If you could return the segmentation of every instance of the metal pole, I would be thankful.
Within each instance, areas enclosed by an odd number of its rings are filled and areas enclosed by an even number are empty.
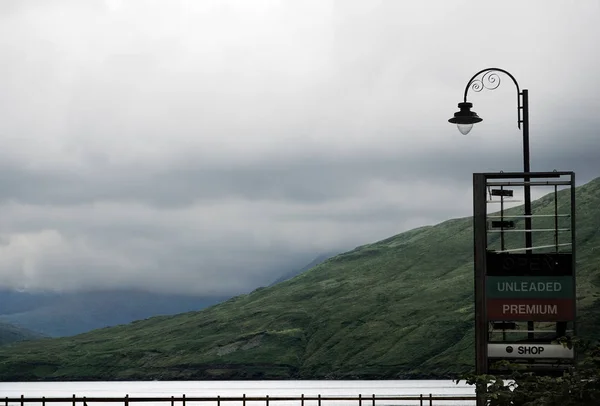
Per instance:
[[[577,296],[576,287],[577,276],[576,267],[576,247],[577,243],[576,238],[576,200],[575,177],[575,173],[571,173],[571,235],[572,267],[573,289],[572,296],[575,302],[574,306],[573,321],[573,329],[572,336],[577,337],[578,333],[577,312],[576,300]],[[577,353],[574,354],[577,356]],[[577,347],[575,350],[577,351]]]
[[[530,173],[530,160],[529,137],[529,124],[528,101],[528,90],[524,89],[522,92],[523,126],[523,161],[524,173]],[[525,207],[525,226],[526,230],[531,230],[531,189],[529,183],[530,179],[529,176],[525,176],[525,181],[526,183],[524,187]],[[532,232],[530,231],[525,233],[525,240],[526,248],[532,247]],[[531,253],[531,250],[527,250],[526,253]]]
[[[487,237],[486,230],[486,179],[484,174],[480,174],[474,173],[473,178],[473,222],[474,244],[474,281],[475,303],[475,356],[476,374],[480,375],[488,373],[487,341],[486,292],[485,287]],[[485,386],[478,385],[476,389],[477,397],[477,406],[485,406],[483,395],[486,389]]]
[[[523,88],[522,94],[523,146],[523,165],[525,174],[530,172],[530,159],[529,136],[528,90]],[[532,212],[531,205],[531,188],[529,183],[530,179],[530,176],[525,176],[524,196],[525,202],[525,229],[528,230],[525,234],[525,242],[526,254],[531,254],[533,250],[529,249],[533,246],[532,237],[532,220],[531,216]],[[534,321],[528,321],[527,324],[528,332],[528,340],[534,340]]]

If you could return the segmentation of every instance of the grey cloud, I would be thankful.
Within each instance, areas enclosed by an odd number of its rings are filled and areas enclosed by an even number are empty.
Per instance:
[[[4,214],[0,219],[0,285],[77,289],[117,286],[202,292],[241,292],[272,281],[280,271],[310,261],[316,253],[347,249],[414,227],[470,214],[470,186],[472,172],[521,170],[521,134],[516,127],[515,88],[505,77],[497,90],[469,95],[484,120],[465,138],[447,122],[462,97],[465,83],[476,70],[495,65],[509,70],[530,93],[532,169],[537,170],[575,170],[581,183],[600,175],[598,125],[598,60],[595,56],[598,2],[582,1],[565,9],[561,1],[505,2],[501,7],[459,1],[391,2],[339,1],[276,2],[104,1],[63,1],[55,2],[30,1],[2,2],[0,32],[0,204]]]

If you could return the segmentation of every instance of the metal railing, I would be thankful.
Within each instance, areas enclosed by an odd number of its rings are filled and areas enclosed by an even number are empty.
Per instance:
[[[346,405],[351,404],[359,406],[394,405],[403,404],[397,402],[412,402],[421,406],[431,406],[445,404],[439,402],[450,402],[454,405],[459,405],[455,402],[469,402],[460,404],[472,404],[477,398],[473,395],[443,395],[423,394],[410,396],[402,395],[383,395],[377,396],[373,394],[369,396],[320,396],[251,396],[195,396],[185,397],[187,395],[166,397],[131,397],[127,395],[123,397],[78,397],[74,395],[70,397],[26,397],[22,395],[16,398],[4,397],[4,406],[33,406],[32,404],[44,406],[48,403],[62,403],[74,406],[89,406],[93,403],[120,403],[124,406],[128,406],[132,403],[165,403],[170,406],[176,406],[176,402],[180,402],[180,406],[186,406],[186,403],[193,402],[210,403],[217,406],[224,406],[221,404],[234,402],[243,406],[247,406],[247,402],[261,402],[265,406],[274,406],[270,403],[275,402],[305,406],[305,402],[319,406],[324,406],[323,403],[342,402]]]

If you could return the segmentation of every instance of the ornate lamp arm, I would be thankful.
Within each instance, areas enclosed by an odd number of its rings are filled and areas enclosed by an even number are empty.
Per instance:
[[[478,72],[470,79],[465,88],[464,95],[464,102],[466,103],[469,89],[479,93],[482,89],[493,90],[499,87],[501,81],[499,75],[495,72],[502,72],[512,79],[517,89],[518,123],[518,128],[521,129],[521,124],[523,121],[521,115],[521,111],[523,110],[523,106],[521,99],[522,94],[518,83],[512,74],[505,70],[498,68],[487,68]],[[481,78],[477,78],[481,75]]]

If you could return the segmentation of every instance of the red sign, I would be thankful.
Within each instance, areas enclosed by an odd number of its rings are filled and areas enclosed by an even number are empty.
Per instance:
[[[487,299],[487,319],[491,321],[509,320],[514,321],[522,320],[529,321],[569,321],[574,320],[574,301],[571,299],[508,299],[502,298],[500,299]]]

